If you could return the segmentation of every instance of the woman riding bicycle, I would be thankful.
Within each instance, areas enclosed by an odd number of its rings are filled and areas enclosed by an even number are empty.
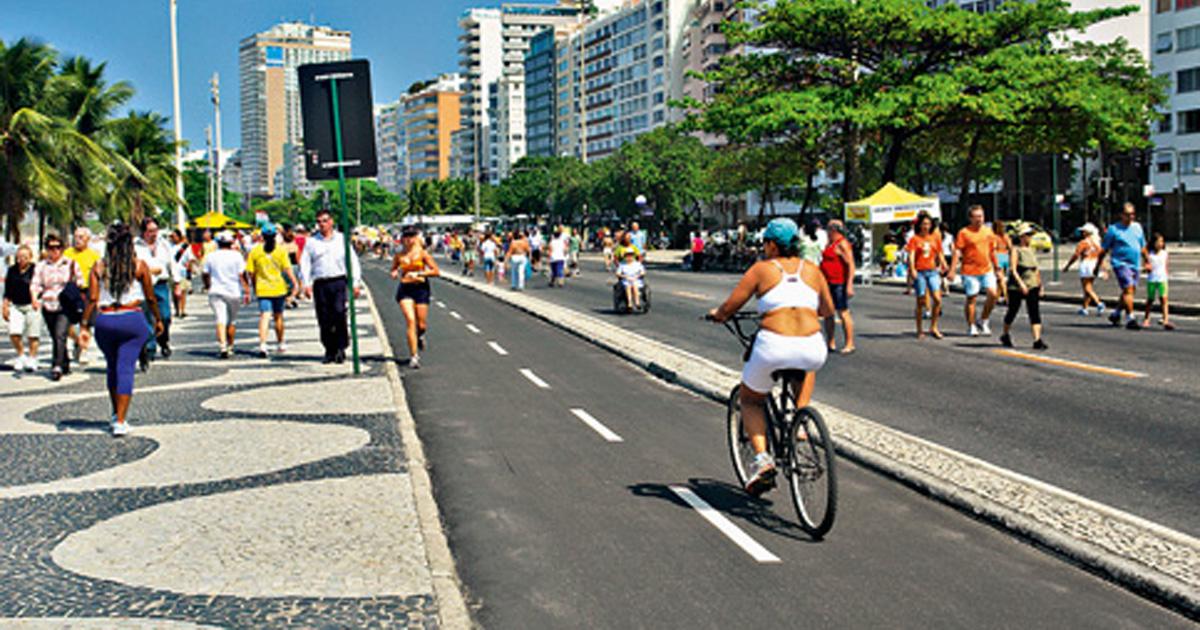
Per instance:
[[[833,315],[833,301],[822,272],[817,265],[807,264],[799,257],[800,239],[798,226],[791,219],[777,218],[768,224],[763,237],[765,258],[751,266],[727,300],[709,313],[711,319],[720,322],[728,320],[753,296],[757,297],[761,323],[749,359],[744,365],[740,395],[743,422],[755,453],[746,490],[756,496],[773,487],[776,472],[774,460],[767,452],[766,424],[764,401],[774,385],[773,373],[780,370],[803,370],[806,376],[797,389],[796,407],[801,408],[810,403],[815,383],[815,372],[824,365],[828,351],[821,329],[821,318]]]

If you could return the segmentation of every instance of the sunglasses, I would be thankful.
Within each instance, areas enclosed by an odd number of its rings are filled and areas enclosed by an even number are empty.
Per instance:
[[[62,244],[51,244],[46,246],[46,249],[51,250],[60,250],[64,247],[63,246]]]

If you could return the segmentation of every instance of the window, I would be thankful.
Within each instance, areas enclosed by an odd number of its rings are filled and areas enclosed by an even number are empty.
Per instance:
[[[1170,12],[1172,9],[1172,0],[1157,0],[1156,7],[1156,12],[1161,13]]]
[[[1186,93],[1200,90],[1200,67],[1195,67],[1177,71],[1177,93]]]
[[[1155,45],[1155,53],[1167,53],[1171,51],[1173,42],[1172,35],[1169,31],[1166,33],[1161,33],[1157,35]]]
[[[1172,130],[1172,117],[1169,112],[1164,114],[1159,118],[1157,128],[1158,133],[1170,133]]]
[[[1200,25],[1190,26],[1176,31],[1176,49],[1180,52],[1200,48]]]
[[[1187,134],[1200,133],[1200,109],[1194,109],[1177,113],[1177,123],[1178,128],[1177,133],[1182,135]]]
[[[1176,10],[1179,11],[1186,9],[1192,8],[1200,5],[1200,0],[1176,0]]]
[[[1200,167],[1200,151],[1181,151],[1179,155],[1180,165],[1180,174],[1195,174]]]

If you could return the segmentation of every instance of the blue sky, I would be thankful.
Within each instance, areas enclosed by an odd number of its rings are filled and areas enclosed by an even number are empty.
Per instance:
[[[212,122],[212,109],[208,97],[208,81],[214,71],[220,74],[222,89],[222,136],[224,148],[240,145],[237,66],[237,48],[239,40],[283,20],[309,20],[312,15],[317,23],[352,31],[354,57],[370,59],[375,102],[394,101],[412,82],[457,69],[457,21],[463,10],[473,6],[499,6],[495,0],[178,0],[178,10],[183,134],[192,149],[204,147],[204,127]],[[138,91],[129,107],[155,110],[170,118],[172,110],[168,0],[0,0],[0,39],[7,42],[29,35],[52,45],[64,55],[78,54],[108,62],[109,80],[129,80]]]

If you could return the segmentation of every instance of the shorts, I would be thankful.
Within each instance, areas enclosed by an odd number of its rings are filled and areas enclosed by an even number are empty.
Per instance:
[[[283,313],[285,304],[285,296],[278,296],[274,297],[258,297],[258,309],[260,313],[268,313],[279,314]]]
[[[550,261],[551,273],[551,278],[553,279],[564,278],[564,273],[565,261],[562,260]]]
[[[999,267],[1001,271],[1006,272],[1008,271],[1010,264],[1010,254],[1006,252],[1001,253],[996,253],[997,261]]]
[[[804,370],[810,372],[818,371],[826,361],[828,349],[823,335],[819,332],[803,337],[782,335],[766,330],[759,330],[749,360],[745,363],[742,373],[742,381],[746,387],[757,393],[765,393],[771,391],[774,383],[772,372],[787,369]]]
[[[997,280],[995,274],[990,272],[985,274],[975,275],[963,275],[963,280],[964,292],[967,297],[975,297],[982,291],[994,291],[997,287]]]
[[[609,247],[605,247],[604,249],[603,247],[603,256],[606,258],[611,258],[613,254],[613,248]]]
[[[397,302],[405,300],[411,300],[416,304],[420,304],[429,305],[431,298],[431,285],[427,282],[413,282],[411,283],[400,283],[397,290],[396,297]]]
[[[37,312],[33,310],[31,305],[20,306],[14,304],[10,306],[10,317],[8,321],[8,332],[10,336],[18,336],[29,339],[39,339],[41,330],[41,318]]]
[[[212,294],[210,293],[208,297],[209,303],[213,311],[217,325],[230,325],[235,322],[242,302],[241,298],[228,296]]]
[[[930,292],[936,293],[941,291],[941,275],[939,271],[935,269],[933,270],[924,270],[916,272],[915,284],[916,294],[919,298]]]
[[[476,260],[476,253],[468,251],[463,253],[462,258],[464,263],[474,263]]]
[[[628,287],[632,286],[638,288],[644,287],[644,280],[641,278],[621,278],[620,280],[622,287]]]
[[[1139,280],[1139,273],[1134,267],[1118,266],[1114,266],[1113,271],[1118,283],[1119,288],[1123,291],[1130,288],[1136,288]]]
[[[188,279],[184,279],[176,282],[176,289],[180,291],[181,293],[186,294],[190,293],[192,290],[192,282]]]
[[[847,294],[847,284],[828,284],[833,301],[835,310],[840,312],[848,310],[848,304],[849,298]]]
[[[485,257],[483,260],[483,270],[486,272],[490,272],[495,270],[497,261],[495,257]]]
[[[1082,279],[1090,279],[1096,277],[1096,264],[1098,260],[1094,258],[1092,259],[1086,259],[1081,262],[1079,268],[1079,277]]]
[[[1167,299],[1169,287],[1167,281],[1147,281],[1147,301],[1153,302],[1159,299]]]

